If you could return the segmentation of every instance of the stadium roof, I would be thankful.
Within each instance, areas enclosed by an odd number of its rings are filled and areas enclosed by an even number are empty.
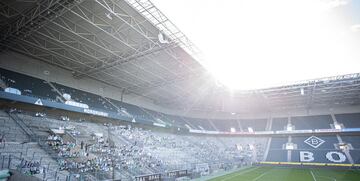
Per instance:
[[[149,1],[119,0],[55,0],[33,1],[15,1],[7,0],[0,2],[1,10],[1,19],[2,24],[1,43],[6,48],[37,58],[46,62],[72,71],[74,77],[80,79],[86,76],[126,90],[126,92],[144,96],[154,100],[174,99],[191,94],[191,87],[180,86],[174,82],[201,76],[206,71],[198,62],[193,60],[196,52],[195,48],[187,38]]]
[[[20,0],[15,1],[5,0],[0,2],[0,13],[1,37],[0,42],[2,49],[15,51],[72,71],[75,78],[80,79],[88,77],[122,89],[127,93],[145,97],[162,106],[179,109],[190,110],[197,109],[236,112],[258,110],[286,109],[291,107],[299,108],[318,106],[355,105],[360,103],[360,89],[359,74],[355,74],[305,81],[289,85],[257,90],[232,92],[217,83],[214,79],[201,64],[202,56],[198,49],[163,13],[148,0],[50,0],[38,1]]]

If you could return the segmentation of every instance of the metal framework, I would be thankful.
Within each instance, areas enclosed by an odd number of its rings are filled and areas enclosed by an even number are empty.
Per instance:
[[[22,4],[14,2],[3,2],[4,7],[17,13],[17,18],[13,20],[8,19],[9,25],[2,27],[4,33],[1,39],[1,45],[15,51],[20,52],[72,71],[75,78],[81,78],[87,76],[127,90],[132,93],[149,97],[155,100],[162,99],[176,98],[182,95],[179,91],[188,94],[189,90],[184,89],[172,83],[187,77],[199,76],[199,72],[203,71],[201,66],[196,67],[183,61],[181,56],[182,50],[177,42],[171,41],[165,44],[161,43],[158,38],[159,30],[124,1],[100,0],[83,1],[77,0],[58,1],[53,0],[36,3],[29,9],[14,11]],[[143,87],[156,87],[157,90],[144,92]],[[179,66],[184,67],[183,71],[176,70]],[[159,60],[154,54],[161,56]],[[165,82],[169,83],[167,88]]]
[[[238,112],[259,111],[272,111],[296,109],[310,109],[316,107],[323,107],[328,108],[342,106],[360,105],[360,73],[355,73],[353,74],[349,74],[302,81],[292,84],[264,89],[244,91],[239,91],[232,94],[230,98],[228,93],[223,92],[219,94],[219,91],[214,94],[221,95],[220,99],[225,101],[230,99],[237,104],[233,105],[225,110],[219,103],[217,107],[210,107],[209,110]],[[209,100],[204,102],[193,109],[204,109],[211,102],[216,102],[216,100]],[[227,102],[222,102],[226,106]]]
[[[12,50],[36,58],[45,62],[71,71],[74,78],[80,79],[88,77],[121,89],[125,93],[133,94],[151,99],[160,105],[176,109],[193,109],[235,112],[260,110],[278,110],[295,108],[308,108],[322,106],[360,105],[360,74],[352,74],[297,82],[291,85],[282,86],[266,89],[246,91],[231,93],[222,87],[218,87],[211,77],[201,65],[202,61],[201,51],[149,0],[62,0],[20,1],[5,0],[0,2],[0,45],[3,51]]]
[[[198,61],[200,62],[203,61],[202,54],[202,53],[198,47],[193,43],[191,41],[186,35],[179,30],[175,24],[171,21],[149,0],[126,0],[129,4],[145,17],[156,27],[163,33],[173,41],[180,45],[183,49]]]

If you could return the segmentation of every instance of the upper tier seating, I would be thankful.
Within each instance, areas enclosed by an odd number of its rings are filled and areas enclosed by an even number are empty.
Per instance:
[[[316,129],[331,129],[330,123],[331,124],[333,123],[332,119],[330,115],[320,115],[318,116],[306,116],[292,117],[291,120],[292,125],[294,125],[296,130],[302,130],[311,129],[309,130]]]
[[[272,122],[272,126],[271,130],[274,131],[285,130],[286,127],[288,123],[288,118],[273,118]]]
[[[250,127],[254,130],[252,131],[265,131],[267,120],[265,119],[244,119],[239,121],[241,122],[240,123],[243,129],[243,131],[248,131],[248,127]]]
[[[172,124],[177,126],[184,127],[191,127],[182,117],[178,116],[170,115],[166,114],[165,116],[172,122]]]
[[[115,112],[118,110],[106,100],[100,96],[87,92],[81,90],[75,89],[56,83],[52,83],[62,94],[66,94],[64,93],[71,95],[71,99],[77,102],[83,103],[88,105],[91,108],[95,108],[103,110],[107,110],[110,111]]]
[[[141,109],[148,115],[153,118],[154,121],[160,123],[164,124],[168,124],[172,125],[173,124],[173,120],[172,120],[164,114],[160,112],[155,111],[143,108]]]
[[[339,114],[335,115],[336,118],[338,122],[344,124],[345,127],[348,128],[360,128],[360,113],[354,113],[350,114]]]
[[[56,93],[52,89],[46,82],[46,81],[29,76],[4,69],[0,68],[0,77],[7,87],[10,87],[15,88],[21,91],[22,95],[26,95],[50,100],[55,100],[56,96]]]
[[[195,118],[183,118],[186,119],[189,123],[190,121],[192,125],[196,126],[196,129],[200,130],[204,130],[215,131],[215,130],[212,126],[209,121],[205,119]]]
[[[219,131],[221,131],[230,132],[231,128],[235,128],[236,131],[240,131],[239,125],[237,121],[238,120],[231,119],[227,120],[213,119],[211,120]]]
[[[235,128],[236,131],[243,131],[247,132],[250,126],[255,131],[265,131],[267,123],[267,119],[252,119],[232,120],[204,119],[187,117],[173,116],[147,109],[137,106],[98,95],[69,87],[56,83],[51,84],[62,94],[66,93],[71,95],[71,96],[74,101],[87,104],[91,109],[95,109],[123,114],[129,117],[134,117],[137,122],[143,122],[151,124],[154,122],[170,125],[174,125],[182,127],[189,127],[193,129],[215,131],[224,131],[229,132],[231,128]],[[0,68],[0,76],[3,83],[10,87],[17,88],[25,95],[48,99],[54,101],[58,95],[46,81],[29,76]],[[295,127],[296,130],[307,129],[330,129],[333,121],[330,115],[322,115],[318,116],[307,116],[291,117],[291,122]],[[342,123],[347,128],[360,128],[360,113],[353,114],[339,114],[335,115],[338,122]],[[275,131],[280,130],[284,130],[287,124],[287,118],[273,118],[271,130]]]
[[[112,100],[112,102],[121,107],[126,109],[126,111],[132,115],[135,119],[136,120],[146,122],[152,122],[153,119],[154,121],[154,118],[152,117],[141,108],[137,106],[123,102],[118,101],[116,100]]]

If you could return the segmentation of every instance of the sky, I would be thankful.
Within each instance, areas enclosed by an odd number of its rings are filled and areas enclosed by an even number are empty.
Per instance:
[[[197,45],[202,52],[204,57],[201,63],[217,80],[231,89],[239,90],[259,89],[293,83],[299,81],[351,73],[360,73],[360,0],[151,0],[191,41]]]

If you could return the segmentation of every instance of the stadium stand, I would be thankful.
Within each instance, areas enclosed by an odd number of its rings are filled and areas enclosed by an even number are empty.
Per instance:
[[[277,162],[286,162],[287,160],[287,150],[284,149],[284,145],[288,142],[288,138],[287,136],[285,137],[272,137],[271,139],[271,143],[268,152],[267,156],[266,161]]]
[[[320,115],[318,116],[305,116],[293,117],[291,118],[291,122],[295,127],[296,130],[306,130],[311,129],[309,130],[316,129],[329,129],[332,127],[329,125],[333,123],[332,119],[330,115]]]
[[[319,136],[310,135],[308,136],[300,136],[278,137],[273,137],[271,141],[271,145],[268,154],[267,161],[276,162],[298,162],[321,163],[331,163],[352,164],[352,157],[354,157],[354,163],[358,163],[358,152],[350,150],[350,154],[347,154],[346,151],[342,150],[338,147],[339,143],[338,139],[335,135],[327,136],[323,135]],[[356,142],[354,138],[349,140],[347,137],[344,137],[343,141],[348,143],[352,142]],[[288,148],[284,145],[287,143],[292,143],[294,144],[292,148]],[[287,141],[291,139],[291,142]]]
[[[13,135],[14,133],[14,137],[9,137],[9,134],[3,133],[5,132],[0,132],[3,136],[0,151],[0,156],[1,162],[7,162],[6,168],[12,169],[16,169],[23,173],[35,176],[42,179],[51,179],[57,178],[63,180],[65,180],[69,173],[65,171],[58,171],[58,165],[56,160],[44,150],[39,142],[32,142],[31,139],[24,129],[25,128],[18,125],[13,125],[13,128],[22,128],[10,130]],[[14,118],[11,114],[6,113],[2,110],[1,112],[2,117],[8,121],[14,122],[11,124],[20,124]],[[2,168],[6,167],[2,163]],[[40,141],[40,138],[36,139]]]
[[[353,113],[351,114],[336,114],[335,116],[338,122],[344,124],[345,127],[348,128],[360,128],[360,113]]]
[[[7,142],[1,151],[2,160],[14,159],[8,167],[19,167],[19,165],[31,165],[20,169],[22,173],[31,174],[39,178],[54,178],[65,179],[69,178],[104,179],[112,178],[111,172],[123,180],[132,180],[135,176],[161,173],[163,174],[173,170],[186,170],[195,174],[207,174],[204,170],[212,171],[236,166],[240,166],[262,161],[277,162],[284,162],[359,163],[360,155],[358,140],[357,136],[341,136],[343,142],[350,145],[348,151],[339,150],[339,142],[336,135],[327,136],[321,135],[315,138],[310,135],[289,135],[269,137],[258,137],[244,136],[238,137],[216,136],[205,136],[188,134],[180,135],[164,132],[158,132],[129,125],[119,126],[104,125],[97,123],[69,121],[67,116],[57,117],[50,115],[18,111],[14,109],[10,113],[0,112],[1,138]],[[191,130],[195,130],[231,133],[236,132],[249,133],[251,127],[254,133],[261,131],[284,131],[288,123],[288,118],[273,118],[271,130],[267,130],[268,119],[212,119],[184,117],[166,114],[65,86],[53,82],[49,83],[42,80],[5,70],[1,74],[1,78],[6,86],[18,89],[28,96],[59,102],[56,97],[62,94],[70,94],[73,101],[86,104],[92,109],[108,112],[113,112],[132,118],[134,122],[161,125],[165,127],[177,126]],[[290,117],[291,123],[295,130],[331,129],[333,121],[331,115],[318,115],[314,116],[302,116]],[[359,114],[335,114],[337,121],[347,128],[358,128]],[[284,146],[289,143],[295,147],[288,149]],[[309,138],[311,142],[306,142]]]
[[[39,156],[44,155],[50,155],[47,157],[36,158],[36,160],[46,160],[59,168],[66,177],[68,171],[72,173],[74,177],[78,177],[84,173],[91,173],[96,170],[99,178],[109,178],[109,172],[112,168],[111,164],[108,160],[119,159],[120,163],[116,165],[116,174],[124,180],[134,178],[132,176],[167,172],[171,170],[182,169],[193,170],[198,165],[205,164],[214,169],[222,165],[246,164],[250,162],[259,161],[262,159],[267,138],[253,138],[207,137],[187,135],[175,135],[168,133],[155,132],[134,127],[128,126],[107,126],[97,123],[78,122],[58,120],[49,116],[33,116],[33,114],[24,112],[20,113],[13,112],[12,116],[22,122],[38,139],[40,143],[33,143],[31,149],[33,149],[32,153]],[[59,131],[63,130],[66,132],[56,134],[56,130]],[[30,149],[25,149],[20,152],[27,151],[29,156]],[[50,160],[57,160],[56,164]]]
[[[40,98],[52,100],[55,100],[56,96],[56,94],[46,82],[47,81],[39,79],[29,76],[28,76],[4,69],[0,68],[0,76],[6,87],[11,87],[20,90],[22,95],[27,95],[34,96]]]
[[[344,136],[341,136],[342,141],[345,143],[351,143],[351,144],[354,150],[355,149],[360,149],[360,141],[359,143],[360,138],[359,136],[353,135],[352,136],[346,135],[342,135]]]
[[[282,130],[286,130],[286,127],[288,123],[288,118],[273,118],[272,123],[272,129],[270,130],[277,131]]]
[[[143,108],[142,110],[151,117],[152,117],[153,120],[159,123],[164,124],[171,124],[172,122],[166,115],[160,112],[155,111]]]
[[[233,128],[236,130],[234,131],[240,131],[239,124],[238,126],[237,120],[230,119],[226,120],[214,119],[212,119],[212,121],[216,127],[219,131],[230,132],[232,127]]]
[[[355,36],[360,30],[360,23],[353,20],[339,23],[353,15],[353,2],[336,0],[297,3],[271,2],[263,7],[247,2],[231,8],[232,3],[220,4],[197,2],[190,7],[216,8],[212,15],[225,18],[216,19],[203,13],[199,17],[225,31],[213,34],[209,31],[201,31],[209,45],[205,51],[198,47],[169,19],[149,0],[25,0],[6,0],[0,3],[0,180],[84,181],[178,181],[199,180],[218,180],[285,181],[330,180],[339,181],[360,180],[360,73],[348,72],[343,75],[328,74],[337,68],[332,60],[359,58]],[[254,26],[243,26],[239,29],[223,28],[231,17],[236,19],[238,14]],[[232,33],[248,37],[239,42]],[[311,72],[323,78],[311,79]],[[280,79],[274,85],[271,80],[273,76]],[[306,75],[303,80],[291,73]],[[266,36],[275,32],[282,36]],[[205,8],[190,8],[200,12]],[[241,56],[250,61],[239,58],[236,63],[236,56]],[[222,63],[227,66],[219,66],[211,63]],[[233,43],[223,43],[219,45],[224,39]],[[248,7],[248,11],[235,11]],[[346,63],[341,63],[345,66],[357,67]],[[315,21],[299,21],[309,18]],[[248,82],[254,85],[247,89]],[[299,29],[304,33],[293,33]],[[320,64],[316,61],[328,61]]]
[[[288,141],[288,137],[273,137],[271,141],[271,144],[270,149],[273,150],[281,150],[283,149],[283,145],[287,143]]]
[[[175,125],[176,126],[187,128],[190,127],[189,125],[182,117],[178,116],[165,114],[164,116],[165,116],[170,120],[171,124]]]
[[[287,162],[287,151],[285,150],[269,150],[268,157],[267,156],[267,161],[276,162]]]
[[[267,120],[265,119],[242,119],[244,120],[240,120],[240,123],[243,129],[247,131],[248,131],[249,126],[250,127],[254,130],[252,131],[265,131],[266,125]]]
[[[196,129],[204,130],[215,131],[215,128],[212,127],[210,123],[207,119],[193,118],[184,118],[188,120],[187,121],[192,123],[192,125],[194,125],[198,128]]]
[[[354,150],[349,150],[351,156],[355,164],[356,162],[357,164],[360,163],[360,150],[358,149]]]
[[[323,150],[321,149],[328,150],[335,149],[335,144],[339,143],[336,137],[337,136],[316,136],[316,138],[319,138],[322,143],[320,144],[319,142],[319,146],[315,144],[316,149],[308,143],[305,143],[305,141],[311,136],[292,136],[292,143],[294,143],[297,145],[297,149],[302,150]],[[310,141],[312,141],[311,139]]]
[[[311,152],[311,161],[305,161],[301,160],[301,156],[300,152],[305,150],[293,150],[292,153],[291,161],[294,162],[305,162],[324,163],[333,163],[350,164],[349,160],[341,151],[337,150],[318,150]],[[343,159],[341,158],[343,157],[339,157],[338,153],[340,153],[344,158],[344,160],[342,161],[337,162],[337,160]],[[329,153],[332,153],[335,152],[334,154],[331,154],[331,156],[328,156]],[[335,160],[335,161],[330,160],[332,159]],[[306,153],[308,153],[307,150]],[[307,155],[309,154],[304,154]]]
[[[136,118],[138,119],[147,120],[151,119],[146,112],[145,112],[137,106],[136,106],[129,104],[125,103],[121,103],[120,105],[125,108],[128,112]],[[114,101],[115,103],[119,103],[118,101]]]
[[[116,112],[117,109],[107,101],[103,98],[101,96],[90,93],[76,89],[70,88],[57,83],[51,83],[63,94],[69,94],[71,97],[71,99],[77,102],[84,103],[88,105],[89,105],[89,107],[98,109],[102,110],[106,110],[114,112]]]
[[[9,117],[4,111],[0,111],[0,123],[1,125],[0,130],[2,139],[4,139],[9,142],[16,142],[29,141],[27,136],[20,128],[16,123],[16,122]]]
[[[212,169],[219,168],[219,163],[223,169],[225,165],[243,165],[264,160],[268,137],[230,137],[187,135],[176,135],[169,133],[153,131],[130,126],[106,126],[96,123],[64,121],[50,115],[37,116],[33,113],[22,112],[17,114],[15,110],[11,118],[3,111],[1,115],[4,121],[12,120],[8,127],[20,127],[16,134],[24,135],[13,142],[30,141],[30,137],[35,136],[40,142],[21,147],[8,144],[8,148],[12,150],[12,155],[21,153],[29,156],[32,152],[37,160],[44,160],[52,165],[51,170],[61,169],[59,172],[51,172],[52,176],[63,177],[70,177],[69,172],[73,173],[73,177],[96,177],[92,173],[97,172],[97,178],[110,178],[111,172],[113,168],[111,160],[119,160],[121,164],[115,165],[116,175],[124,180],[131,180],[134,176],[158,173],[165,173],[171,170],[191,170],[195,173],[196,167],[205,164]],[[331,158],[335,161],[341,159],[336,152],[343,152],[336,147],[338,140],[335,136],[315,136],[325,142],[315,148],[304,142],[311,136],[288,136],[282,137],[272,137],[270,146],[265,160],[273,162],[301,162],[301,152],[311,152],[314,159],[310,162],[335,163],[326,156],[329,152],[333,154]],[[348,143],[355,143],[349,153],[356,164],[359,160],[357,137],[351,136],[342,136],[343,142]],[[19,126],[15,126],[20,119],[24,124],[34,135],[29,134]],[[168,121],[172,118],[179,120],[186,124],[180,117],[162,114],[151,112],[157,116],[167,116]],[[291,150],[286,150],[284,146],[289,140],[297,146]],[[252,126],[258,130],[265,129],[265,125],[261,127],[255,124],[245,123],[244,126]],[[212,120],[215,126],[226,131],[227,126],[221,127],[216,120]],[[51,132],[61,129],[66,130],[64,134],[57,135]],[[35,169],[34,175],[38,177],[44,176]],[[276,128],[281,128],[286,121],[281,118],[282,124]],[[194,124],[205,126],[204,122],[195,122]],[[340,163],[351,163],[345,154],[346,160]],[[210,129],[211,125],[207,124],[206,129]],[[235,121],[228,125],[235,126]],[[291,155],[288,161],[289,151]],[[30,172],[25,169],[24,173]],[[39,155],[50,155],[45,157]],[[308,120],[313,120],[311,116]]]

